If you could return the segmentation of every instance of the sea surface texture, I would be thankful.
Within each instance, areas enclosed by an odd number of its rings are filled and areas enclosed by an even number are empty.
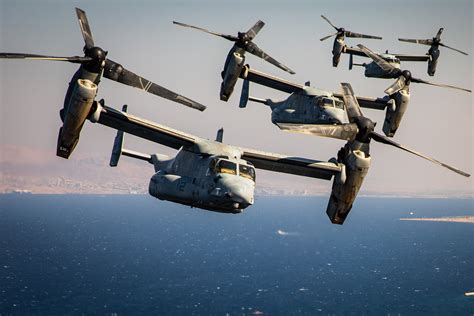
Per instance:
[[[401,221],[400,218],[474,216],[473,199],[430,199],[358,198],[351,213],[343,226],[332,225],[325,213],[327,197],[257,197],[255,205],[238,215],[214,213],[157,200],[148,196],[30,195],[0,195],[0,315],[78,315],[82,314],[121,315],[139,314],[172,315],[371,315],[473,315],[474,299],[463,294],[474,291],[474,223],[415,221]]]

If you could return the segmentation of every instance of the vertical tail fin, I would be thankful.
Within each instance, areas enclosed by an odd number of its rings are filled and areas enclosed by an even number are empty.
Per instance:
[[[152,160],[151,155],[138,152],[126,149],[123,148],[124,136],[124,132],[119,130],[118,130],[115,138],[109,165],[112,167],[116,167],[119,161],[122,154],[129,157],[146,161],[153,164]],[[127,112],[127,104],[122,107],[122,112]]]

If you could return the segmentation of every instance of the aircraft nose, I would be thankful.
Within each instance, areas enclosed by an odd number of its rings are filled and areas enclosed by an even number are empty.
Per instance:
[[[233,202],[238,207],[235,207],[241,209],[253,204],[254,200],[254,185],[249,181],[251,180],[246,180],[238,178],[229,179],[221,179],[221,184],[224,188],[225,196]]]
[[[253,204],[253,192],[252,192],[241,186],[237,186],[235,187],[229,188],[226,194],[231,200],[239,204],[241,207],[251,205]]]
[[[326,109],[325,110],[326,114],[331,120],[335,121],[339,124],[347,123],[348,121],[346,117],[346,115],[344,111],[340,109],[334,108],[328,108]]]

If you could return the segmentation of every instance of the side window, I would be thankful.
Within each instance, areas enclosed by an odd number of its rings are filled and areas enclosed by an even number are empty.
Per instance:
[[[334,100],[332,99],[327,98],[323,98],[323,106],[326,107],[334,107]]]
[[[250,179],[253,181],[255,181],[255,170],[253,167],[245,165],[240,164],[239,167],[239,175],[242,177]]]
[[[335,102],[335,107],[339,109],[344,109],[344,103],[341,101],[336,99]]]
[[[206,176],[208,176],[215,172],[216,164],[217,159],[216,161],[216,159],[212,159],[211,161],[210,159],[209,165],[206,172]]]

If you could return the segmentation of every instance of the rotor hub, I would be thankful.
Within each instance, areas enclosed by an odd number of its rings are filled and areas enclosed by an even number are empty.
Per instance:
[[[412,78],[411,72],[408,70],[404,70],[402,73],[403,77],[405,77],[407,83],[409,83]]]
[[[106,51],[99,47],[95,47],[87,48],[85,46],[84,51],[86,57],[90,57],[93,59],[88,63],[86,65],[91,71],[98,72],[105,66],[105,61],[107,53]]]
[[[238,32],[238,37],[241,42],[248,42],[250,40],[248,34],[244,32]]]
[[[370,134],[374,131],[376,123],[375,123],[371,120],[369,118],[363,117],[356,117],[355,122],[359,131],[356,137],[357,140],[361,142],[366,143],[370,142]]]
[[[243,32],[238,32],[238,41],[236,42],[237,46],[241,48],[246,49],[248,45],[251,40],[248,35],[247,33]]]

